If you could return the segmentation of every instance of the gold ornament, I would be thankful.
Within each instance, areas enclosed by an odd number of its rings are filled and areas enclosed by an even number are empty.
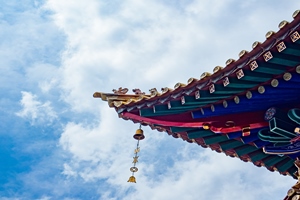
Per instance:
[[[145,137],[143,133],[143,130],[141,128],[141,124],[139,129],[137,129],[137,130],[133,137],[134,139],[138,140],[136,149],[134,151],[135,156],[133,158],[133,167],[130,168],[130,170],[132,173],[132,175],[127,182],[137,183],[136,182],[136,178],[134,177],[134,173],[138,171],[138,167],[137,169],[136,164],[138,161],[138,157],[139,159],[138,153],[140,152],[139,141],[144,139]]]
[[[133,160],[134,158],[133,163],[137,163],[138,161],[138,157],[140,156],[137,156],[133,157]]]
[[[136,183],[136,178],[134,176],[130,176],[128,181],[126,182]]]
[[[140,148],[139,147],[135,149],[134,152],[135,153],[136,153],[140,152]]]

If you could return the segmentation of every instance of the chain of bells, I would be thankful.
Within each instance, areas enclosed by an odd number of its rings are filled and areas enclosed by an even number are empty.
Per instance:
[[[133,138],[137,140],[137,146],[135,150],[134,151],[135,156],[133,158],[133,167],[130,168],[130,170],[132,173],[132,175],[130,176],[128,181],[126,182],[136,183],[136,179],[134,175],[138,170],[137,166],[136,168],[136,164],[138,161],[138,156],[139,158],[138,153],[140,152],[139,141],[144,139],[145,137],[143,133],[143,131],[140,126],[140,128],[136,130],[136,132],[133,136]]]

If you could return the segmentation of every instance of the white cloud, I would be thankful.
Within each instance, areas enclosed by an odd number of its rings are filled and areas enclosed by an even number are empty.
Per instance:
[[[77,176],[77,172],[73,170],[71,166],[68,164],[64,163],[63,168],[64,166],[64,169],[62,173],[63,174],[67,176],[71,176],[74,177],[75,176],[76,177]]]
[[[50,124],[57,118],[57,114],[56,113],[53,109],[51,103],[52,102],[47,101],[43,103],[37,100],[37,96],[36,96],[29,92],[23,91],[22,92],[22,98],[20,102],[20,103],[23,107],[21,111],[20,111],[15,114],[23,118],[30,120],[31,124],[42,123]]]
[[[185,82],[191,77],[199,78],[203,71],[211,72],[216,65],[224,66],[225,61],[229,58],[237,58],[238,53],[243,49],[250,50],[253,42],[262,38],[267,31],[270,23],[275,21],[275,29],[280,21],[276,12],[270,9],[266,11],[269,15],[265,16],[261,11],[262,9],[255,6],[258,2],[256,1],[249,5],[231,0],[225,2],[213,1],[192,1],[184,7],[179,9],[157,1],[146,2],[128,1],[119,2],[117,6],[113,3],[90,0],[89,3],[78,1],[67,1],[49,0],[45,7],[54,10],[54,21],[64,32],[67,37],[68,43],[63,58],[61,87],[64,91],[63,99],[72,106],[75,111],[86,112],[92,112],[94,101],[91,97],[95,90],[108,91],[121,86],[132,89],[138,87],[147,92],[151,88],[172,87],[178,82]],[[290,7],[284,10],[290,18],[292,12]],[[265,20],[259,20],[262,15]]]
[[[54,21],[67,36],[68,43],[62,58],[61,79],[58,84],[63,94],[62,99],[70,105],[75,114],[86,112],[100,118],[88,123],[82,116],[82,123],[69,121],[66,125],[59,142],[63,149],[73,156],[65,163],[63,174],[69,177],[78,176],[89,182],[101,180],[113,191],[97,191],[108,198],[112,196],[127,199],[194,199],[208,198],[217,199],[258,199],[269,193],[271,198],[278,195],[282,198],[287,190],[294,182],[290,177],[285,177],[269,172],[265,169],[259,169],[250,163],[244,163],[237,159],[233,159],[174,139],[147,129],[149,134],[143,143],[137,178],[138,184],[132,186],[126,182],[130,174],[129,170],[134,144],[132,134],[137,126],[117,118],[115,112],[104,103],[92,98],[93,91],[110,92],[112,88],[125,87],[133,88],[138,87],[145,91],[153,87],[174,86],[176,82],[184,82],[191,76],[198,78],[205,71],[211,71],[217,65],[222,65],[230,57],[236,58],[240,50],[245,49],[250,50],[252,43],[257,40],[263,41],[265,33],[272,27],[276,29],[281,17],[291,16],[297,1],[285,6],[280,15],[270,9],[257,7],[260,1],[252,1],[252,4],[235,1],[193,1],[184,5],[180,9],[155,1],[147,2],[133,1],[124,1],[115,6],[113,2],[101,2],[93,0],[86,2],[49,0],[45,7],[54,11]]]
[[[137,184],[126,183],[131,173],[129,169],[132,165],[132,159],[136,141],[131,138],[137,125],[129,124],[123,121],[119,121],[107,107],[103,107],[100,111],[100,115],[101,123],[93,127],[88,127],[83,124],[77,124],[71,123],[67,125],[60,140],[60,144],[67,151],[71,153],[72,159],[68,162],[64,164],[64,174],[68,177],[80,177],[86,182],[93,182],[97,183],[97,180],[103,180],[99,184],[108,186],[109,190],[105,192],[106,198],[139,199],[147,198],[148,199],[201,199],[207,198],[252,200],[261,199],[269,199],[277,195],[283,198],[286,192],[296,181],[289,177],[282,176],[275,172],[273,173],[264,168],[259,168],[250,163],[245,163],[238,159],[229,157],[206,149],[205,150],[195,144],[191,144],[184,142],[180,139],[175,139],[165,133],[157,133],[145,127],[143,128],[147,139],[140,142],[141,150],[138,165],[139,170],[135,175],[137,179]],[[104,195],[104,191],[99,188],[99,194]]]

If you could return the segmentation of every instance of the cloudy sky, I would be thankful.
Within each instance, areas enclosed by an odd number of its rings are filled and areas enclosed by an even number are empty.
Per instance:
[[[0,125],[0,199],[78,199],[131,200],[184,199],[188,200],[213,199],[270,200],[283,198],[288,190],[296,181],[292,179],[242,161],[173,138],[163,133],[144,128],[146,139],[141,142],[141,151],[136,176],[137,184],[127,183],[136,141],[131,137],[139,125],[119,119],[114,110],[108,107],[107,103],[92,97],[94,92],[109,92],[117,87],[138,88],[147,93],[150,88],[172,87],[178,82],[185,83],[190,77],[199,78],[204,71],[211,72],[216,65],[224,66],[227,59],[232,58],[237,59],[240,51],[244,49],[250,51],[253,41],[264,41],[266,33],[270,30],[278,31],[278,24],[283,20],[291,21],[293,12],[300,8],[300,0],[249,0],[245,1],[231,0],[157,0],[148,1],[128,0],[8,0],[0,0]]]

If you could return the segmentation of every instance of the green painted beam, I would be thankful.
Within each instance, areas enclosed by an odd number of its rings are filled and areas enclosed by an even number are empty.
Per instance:
[[[185,132],[194,130],[198,130],[198,128],[194,128],[184,127],[170,127],[171,131],[174,133],[181,132]]]
[[[285,42],[286,49],[285,49],[280,53],[296,56],[300,56],[300,45],[296,43],[289,43]]]
[[[189,111],[189,110],[198,108],[200,106],[186,106],[180,105],[178,102],[176,109],[175,108],[174,106],[173,109],[169,109],[168,105],[159,105],[153,106],[153,112],[158,114],[163,113],[178,113],[182,111],[184,112]]]
[[[227,137],[223,135],[219,135],[215,134],[216,135],[205,137],[203,138],[205,142],[206,145],[209,145],[222,142],[225,141],[229,140],[228,139]]]
[[[215,133],[209,130],[205,130],[201,129],[203,130],[191,131],[190,130],[187,134],[189,139],[195,139],[204,137],[211,136],[215,135]]]
[[[186,103],[182,104],[182,102],[178,100],[176,101],[171,101],[169,102],[170,108],[167,106],[162,108],[171,110],[182,109],[195,109],[207,104],[206,102],[202,103],[201,101],[195,102],[193,104],[189,103]],[[155,105],[155,111],[156,109],[157,105],[156,107]],[[163,111],[162,109],[161,111]]]
[[[140,116],[144,117],[148,117],[159,116],[168,115],[179,114],[187,111],[186,109],[178,110],[170,110],[159,112],[154,112],[153,108],[144,108],[146,109],[142,109],[138,112],[140,112]]]
[[[257,161],[261,160],[269,156],[270,156],[270,155],[263,153],[265,152],[260,151],[259,153],[253,155],[249,155],[251,159],[251,160],[253,163]]]
[[[271,79],[273,76],[272,74],[268,74],[256,72],[259,67],[257,68],[253,71],[249,70],[243,70],[244,76],[239,80],[244,80],[256,82],[260,83],[265,82]]]
[[[293,67],[298,65],[300,61],[299,57],[297,56],[288,55],[284,54],[276,53],[272,53],[273,56],[274,57],[267,62],[272,63],[282,65]]]
[[[293,177],[293,178],[297,179],[297,177],[295,177],[294,173],[297,172],[297,168],[294,166],[293,166],[287,170]]]
[[[250,145],[245,145],[241,148],[239,148],[235,149],[235,153],[236,152],[238,156],[242,156],[253,152],[259,149],[255,147]]]
[[[232,96],[229,94],[218,94],[212,93],[212,94],[207,90],[200,90],[200,96],[199,100],[218,100],[228,98]]]
[[[235,149],[233,148],[239,147],[245,145],[241,142],[236,140],[231,139],[233,140],[231,140],[219,143],[219,146],[220,144],[222,150],[225,151],[231,149]]]
[[[277,167],[276,165],[276,167],[278,170],[283,172],[288,170],[290,167],[294,165],[294,160],[289,159],[291,158],[286,158],[283,164]]]
[[[256,86],[259,84],[256,82],[247,80],[243,80],[231,77],[228,77],[229,83],[227,86],[224,87],[229,88],[239,88],[248,89]]]
[[[269,158],[265,161],[264,162],[265,166],[268,167],[274,166],[276,164],[283,160],[284,158],[277,156],[273,155],[275,156],[273,156]]]
[[[258,62],[258,68],[255,69],[255,72],[259,72],[262,73],[275,75],[283,73],[287,70],[286,69],[285,65],[283,65],[271,63],[269,61],[267,62]]]
[[[214,99],[212,98],[208,100],[200,98],[201,99],[195,99],[195,97],[193,96],[184,96],[185,103],[183,104],[186,105],[195,105],[202,106],[213,103],[219,100],[220,99],[224,99],[222,98],[216,98]]]
[[[232,95],[243,92],[244,91],[246,90],[243,88],[235,88],[225,87],[222,85],[215,84],[214,87],[215,85],[215,92],[214,90],[213,94],[218,95]]]
[[[300,56],[300,50],[299,49],[295,49],[289,48],[287,49],[286,49],[280,53],[296,56]]]

